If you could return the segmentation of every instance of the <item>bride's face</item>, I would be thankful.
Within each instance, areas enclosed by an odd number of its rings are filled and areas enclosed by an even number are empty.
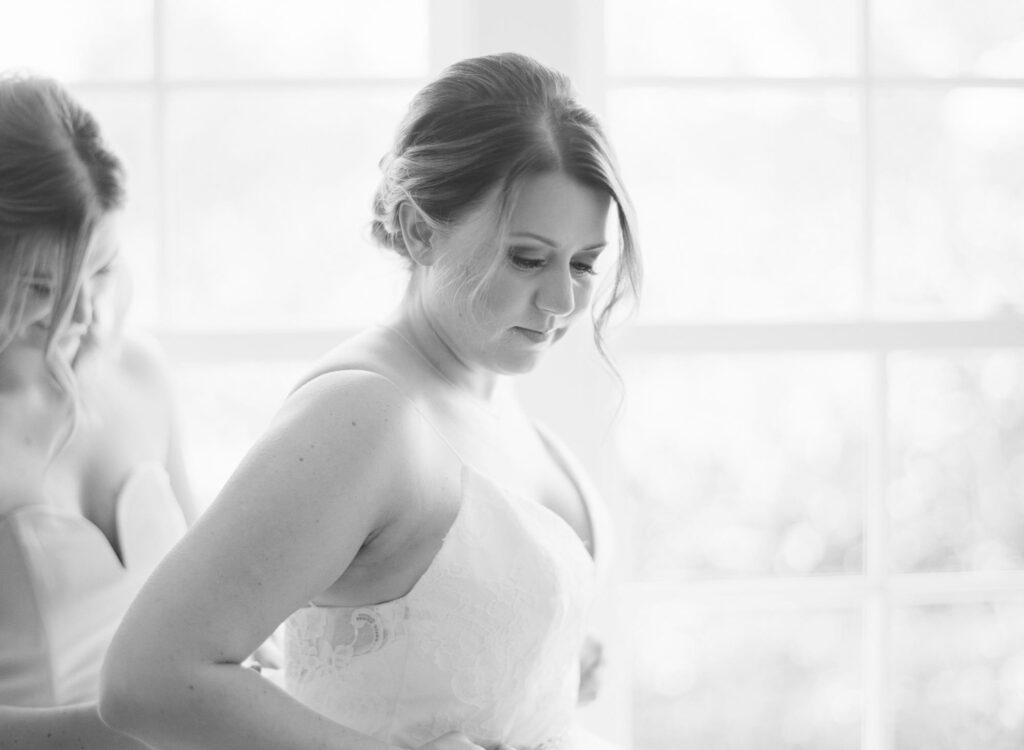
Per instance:
[[[464,365],[504,374],[529,372],[546,352],[591,307],[598,259],[607,243],[605,236],[610,197],[558,171],[525,178],[508,221],[508,229],[499,247],[494,247],[500,207],[496,193],[433,242],[436,259],[425,288],[424,303],[435,327]]]

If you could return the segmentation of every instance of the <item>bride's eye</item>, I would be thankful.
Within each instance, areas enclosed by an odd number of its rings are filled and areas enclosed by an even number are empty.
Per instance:
[[[533,270],[542,267],[544,263],[542,259],[525,256],[514,253],[509,253],[509,259],[514,266],[523,270]]]

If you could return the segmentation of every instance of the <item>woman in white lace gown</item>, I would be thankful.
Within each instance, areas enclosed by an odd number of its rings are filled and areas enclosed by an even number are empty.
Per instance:
[[[604,551],[593,493],[565,450],[527,418],[509,389],[509,377],[531,370],[573,324],[594,311],[598,336],[613,304],[637,288],[639,272],[631,208],[595,117],[575,102],[566,78],[522,56],[507,54],[458,62],[417,95],[382,166],[383,177],[375,198],[374,236],[409,260],[410,277],[406,294],[391,319],[341,344],[308,373],[198,525],[163,563],[131,608],[112,645],[104,671],[101,711],[105,720],[159,748],[446,750],[513,748],[520,750],[586,749],[573,728],[595,561]],[[280,686],[238,667],[244,655],[284,621],[286,668]],[[598,268],[609,277],[609,297],[595,312],[592,303]],[[605,237],[610,207],[618,218],[618,243]]]
[[[123,198],[121,165],[104,145],[94,119],[55,82],[39,78],[0,76],[0,747],[93,750],[142,750],[143,744],[104,726],[96,711],[100,669],[106,648],[125,610],[156,562],[183,534],[190,506],[178,448],[166,368],[152,346],[118,331],[120,245],[115,221]]]

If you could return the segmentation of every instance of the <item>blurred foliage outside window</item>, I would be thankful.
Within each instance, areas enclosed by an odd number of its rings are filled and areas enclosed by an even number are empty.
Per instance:
[[[635,622],[646,629],[634,642],[634,724],[637,750],[696,748],[1007,749],[1024,745],[1024,642],[1019,638],[1024,587],[1024,335],[995,348],[942,346],[943,326],[952,321],[1015,321],[1024,307],[1024,23],[1024,4],[1010,0],[690,0],[607,0],[608,117],[640,214],[649,280],[640,322],[671,332],[725,325],[733,333],[731,346],[661,346],[647,355],[633,351],[625,369],[628,401],[618,437],[627,470],[623,490],[632,503]],[[929,324],[940,344],[891,348],[869,340],[855,346],[762,346],[763,324],[804,329],[856,322]]]
[[[617,433],[633,515],[628,634],[632,645],[634,750],[794,748],[888,750],[1014,748],[1024,745],[1024,504],[1024,343],[993,349],[838,347],[808,350],[759,346],[760,325],[827,326],[850,321],[985,321],[1018,314],[1024,297],[1024,3],[1004,0],[604,0],[604,111],[640,214],[648,283],[637,327],[672,332],[711,324],[739,331],[738,345],[714,351],[660,346],[619,359],[629,396]],[[403,277],[396,263],[368,240],[369,203],[379,158],[411,94],[427,78],[432,4],[426,0],[217,0],[0,0],[0,68],[32,70],[61,78],[96,115],[128,167],[129,201],[123,225],[125,254],[134,271],[134,321],[178,334],[312,331],[373,321],[396,301]],[[177,369],[190,457],[201,498],[210,500],[306,365],[300,361],[230,362],[200,358]]]

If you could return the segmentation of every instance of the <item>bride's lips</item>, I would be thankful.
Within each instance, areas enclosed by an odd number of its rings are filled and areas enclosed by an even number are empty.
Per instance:
[[[556,329],[550,329],[546,331],[540,331],[528,328],[520,327],[515,327],[515,330],[532,342],[538,344],[547,342],[553,340]]]

